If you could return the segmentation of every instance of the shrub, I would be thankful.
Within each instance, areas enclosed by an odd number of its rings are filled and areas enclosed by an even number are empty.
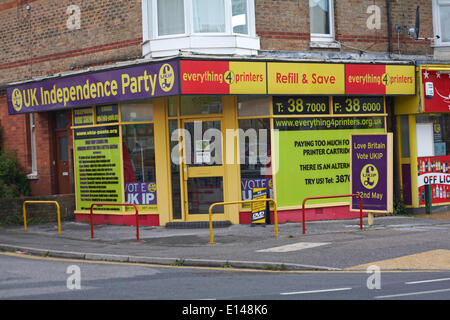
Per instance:
[[[20,170],[16,156],[11,152],[6,151],[2,149],[0,151],[0,198],[10,198],[31,195],[31,189],[27,178],[25,174]],[[1,138],[1,126],[0,128],[0,140]]]

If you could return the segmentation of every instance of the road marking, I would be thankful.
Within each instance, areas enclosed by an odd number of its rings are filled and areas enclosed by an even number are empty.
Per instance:
[[[372,265],[376,265],[382,269],[391,269],[389,270],[398,269],[450,269],[450,250],[442,249],[436,249],[438,250],[433,250],[410,255],[398,257],[396,258],[373,262],[366,264],[359,265],[348,268],[349,269],[368,269],[366,268]]]
[[[400,297],[405,296],[417,295],[426,294],[443,292],[450,291],[450,287],[449,289],[445,289],[426,291],[415,292],[400,294],[389,295],[383,296],[378,296],[374,297],[377,299],[388,298]]]
[[[282,246],[265,249],[258,250],[255,252],[285,252],[296,251],[305,249],[312,248],[329,244],[330,243],[315,243],[299,242],[301,243],[296,243]]]
[[[320,290],[301,291],[296,292],[292,292],[280,293],[280,295],[296,295],[301,294],[320,293],[326,292],[343,291],[350,290],[353,288],[347,287],[345,288],[326,289]]]
[[[417,281],[405,282],[405,284],[415,284],[424,283],[435,282],[446,281],[450,280],[450,278],[440,278],[442,279],[437,279],[425,280]]]

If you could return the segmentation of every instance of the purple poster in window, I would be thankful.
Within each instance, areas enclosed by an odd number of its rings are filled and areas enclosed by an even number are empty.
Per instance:
[[[124,68],[52,79],[8,87],[7,92],[8,110],[9,114],[16,114],[46,111],[68,108],[101,104],[173,95],[179,94],[178,67],[178,61],[167,61],[156,63],[146,64]]]
[[[360,195],[362,199],[363,211],[388,211],[389,209],[388,180],[389,163],[388,154],[388,136],[385,134],[352,134],[351,139],[351,193]],[[359,210],[359,198],[353,196],[352,203],[352,210]]]
[[[156,183],[152,182],[145,182],[143,183],[138,182],[134,183],[125,183],[125,196],[126,202],[138,205],[152,206],[156,206],[157,202],[156,191]]]

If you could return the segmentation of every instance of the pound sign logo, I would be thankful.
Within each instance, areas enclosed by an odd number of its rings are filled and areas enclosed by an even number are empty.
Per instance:
[[[377,169],[374,165],[370,164],[367,164],[362,168],[360,176],[361,182],[365,188],[369,189],[373,189],[377,185],[379,178],[379,174]]]
[[[169,92],[172,88],[174,84],[175,80],[174,70],[170,64],[164,64],[161,68],[159,72],[159,81],[161,89],[165,92]]]
[[[18,112],[22,109],[23,104],[23,100],[21,91],[17,88],[13,90],[12,95],[12,99],[11,97],[12,104],[15,110]]]

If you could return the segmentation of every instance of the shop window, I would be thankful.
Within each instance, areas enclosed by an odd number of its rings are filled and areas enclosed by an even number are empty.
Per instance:
[[[92,107],[88,107],[86,108],[74,109],[73,112],[73,120],[74,126],[77,126],[90,125],[94,124],[94,116],[93,109]]]
[[[401,127],[402,147],[402,155],[400,155],[404,158],[409,158],[410,156],[410,150],[409,129],[409,120],[407,115],[402,115],[401,118]]]
[[[178,114],[178,97],[169,97],[168,100],[168,116],[171,117],[176,117]]]
[[[113,123],[118,122],[118,105],[107,105],[103,106],[97,106],[96,109],[96,123],[99,124]]]
[[[181,197],[180,172],[180,160],[179,153],[172,150],[178,150],[177,147],[178,143],[179,143],[177,135],[178,125],[178,120],[169,120],[169,141],[171,153],[171,172],[172,204],[172,215],[174,220],[182,218]]]
[[[433,0],[433,14],[434,28],[435,34],[440,37],[434,41],[436,45],[441,45],[450,46],[450,0]]]
[[[334,19],[333,0],[309,0],[310,26],[311,40],[312,42],[323,41],[334,41]]]
[[[442,114],[438,116],[420,115],[416,116],[417,140],[417,157],[426,156],[446,156],[450,147],[450,132],[448,131],[450,128],[450,115]]]
[[[123,162],[125,186],[125,196],[127,202],[139,205],[145,205],[147,209],[156,209],[156,184],[155,161],[154,134],[154,127],[152,123],[140,123],[138,124],[130,124],[122,126],[123,158]]]
[[[160,57],[178,54],[179,50],[183,50],[200,53],[229,54],[256,55],[260,47],[260,43],[255,30],[255,17],[254,0],[142,0],[143,22],[143,56]]]
[[[249,116],[268,116],[270,113],[270,98],[265,96],[238,96],[238,114],[240,117]]]
[[[181,115],[192,115],[217,114],[222,113],[222,96],[208,96],[181,96]]]
[[[271,155],[270,118],[263,118],[261,119],[239,119],[240,139],[240,163],[242,200],[250,200],[252,197],[252,192],[253,188],[267,188],[269,196],[273,198],[272,191],[272,174],[270,165]]]
[[[450,202],[450,184],[446,177],[450,171],[450,155],[448,151],[450,146],[450,115],[446,114],[441,114],[437,115],[420,115],[416,116],[417,148],[417,164],[419,205],[425,205],[425,185],[431,185],[431,196],[433,204],[446,203]]]
[[[149,121],[153,121],[153,105],[150,99],[149,101],[143,101],[132,103],[123,103],[121,106],[121,114],[122,122],[126,122]]]

